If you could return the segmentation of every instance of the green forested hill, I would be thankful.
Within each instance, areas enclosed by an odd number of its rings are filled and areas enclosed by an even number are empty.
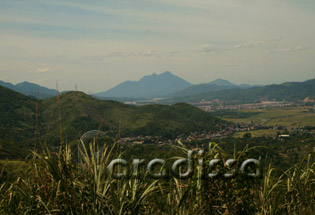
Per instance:
[[[61,123],[59,121],[59,110],[57,97],[39,102],[38,118],[39,116],[38,131],[41,140],[46,139],[48,144],[58,144],[60,135],[60,124],[62,129],[63,138],[67,142],[78,139],[81,135],[90,130],[100,129],[108,132],[114,135],[118,133],[118,128],[121,127],[120,132],[122,136],[155,135],[160,135],[166,137],[173,137],[180,133],[196,131],[212,130],[216,130],[226,122],[212,116],[208,113],[188,104],[181,103],[170,106],[166,105],[146,105],[138,107],[121,103],[120,102],[99,100],[92,97],[81,92],[69,92],[60,96],[60,101]],[[1,127],[0,134],[0,148],[4,157],[7,153],[2,152],[4,148],[10,151],[9,142],[24,149],[28,149],[33,146],[35,134],[36,114],[36,101],[6,88],[0,87],[1,98],[0,123]]]
[[[126,136],[151,135],[174,136],[179,133],[195,131],[212,130],[217,129],[217,124],[222,124],[222,121],[195,107],[184,103],[176,104],[171,106],[165,105],[146,105],[138,107],[121,103],[114,101],[105,101],[96,99],[81,92],[70,92],[60,96],[61,121],[64,137],[69,140],[79,137],[85,132],[89,130],[101,128],[103,130],[118,132],[119,125],[121,128],[121,135]],[[50,129],[55,134],[59,130],[58,113],[58,103],[57,98],[52,98],[41,102],[40,107],[41,116],[45,119],[46,127]]]
[[[23,150],[21,150],[25,146],[29,146],[30,141],[29,140],[35,136],[34,129],[35,125],[36,113],[36,101],[28,97],[7,88],[0,86],[0,157],[4,157],[9,156],[10,152],[15,151],[18,156]],[[20,141],[25,140],[21,145],[15,143]]]

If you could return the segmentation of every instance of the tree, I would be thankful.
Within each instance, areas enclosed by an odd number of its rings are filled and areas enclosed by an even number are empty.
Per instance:
[[[243,136],[244,139],[248,139],[252,137],[252,134],[248,132],[246,132]]]

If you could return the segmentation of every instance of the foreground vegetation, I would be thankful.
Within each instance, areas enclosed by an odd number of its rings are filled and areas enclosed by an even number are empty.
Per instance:
[[[240,174],[236,177],[225,179],[222,175],[214,179],[200,177],[201,170],[196,161],[193,167],[195,171],[190,179],[182,180],[171,177],[159,180],[151,178],[148,172],[143,169],[139,169],[140,177],[127,178],[118,180],[110,176],[106,170],[111,160],[123,156],[118,145],[114,144],[99,147],[94,143],[86,145],[82,144],[78,151],[83,162],[78,162],[77,157],[73,155],[69,146],[62,143],[57,154],[50,152],[46,146],[41,153],[33,152],[32,158],[28,160],[28,173],[12,182],[5,182],[0,185],[0,214],[183,214],[285,214],[314,214],[315,208],[315,198],[314,191],[315,179],[314,175],[315,159],[314,153],[307,154],[300,163],[279,174],[273,166],[269,165],[263,168],[263,177],[252,179]],[[230,157],[216,143],[210,143],[203,158],[205,164],[215,157],[224,160],[231,158],[236,158],[238,164],[243,162],[254,148],[245,147],[242,151],[236,152]],[[188,152],[184,145],[178,145],[173,149],[185,156]],[[201,158],[197,153],[192,156],[195,161]],[[208,173],[212,171],[205,167],[203,171]],[[231,171],[226,165],[224,171]]]

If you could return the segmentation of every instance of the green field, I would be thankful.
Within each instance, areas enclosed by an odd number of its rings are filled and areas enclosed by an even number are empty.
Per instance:
[[[274,137],[276,136],[278,132],[283,132],[283,130],[266,129],[262,129],[260,130],[248,131],[238,132],[234,133],[233,136],[233,137],[237,138],[241,138],[243,137],[245,133],[249,133],[253,136],[251,137],[256,137],[269,136]]]
[[[315,116],[314,107],[291,107],[289,108],[278,108],[263,110],[242,110],[237,112],[244,113],[254,113],[254,114],[246,118],[229,117],[227,118],[223,116],[222,119],[235,123],[245,123],[249,122],[260,123],[266,126],[271,126],[280,125],[290,127],[311,126],[315,126]]]
[[[27,163],[25,161],[11,160],[0,160],[0,182],[8,180],[15,179],[23,175],[28,167],[29,167]]]

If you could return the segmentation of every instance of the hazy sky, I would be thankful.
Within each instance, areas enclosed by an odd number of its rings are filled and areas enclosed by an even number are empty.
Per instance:
[[[106,90],[126,80],[139,80],[142,76],[169,71],[193,83],[205,83],[221,77],[237,84],[244,83],[258,84],[279,83],[287,81],[301,81],[315,77],[315,0],[92,0],[44,0],[0,0],[0,79],[14,83],[28,80],[54,89],[57,80],[61,90],[73,89],[76,82],[79,89],[88,92],[97,92]]]

